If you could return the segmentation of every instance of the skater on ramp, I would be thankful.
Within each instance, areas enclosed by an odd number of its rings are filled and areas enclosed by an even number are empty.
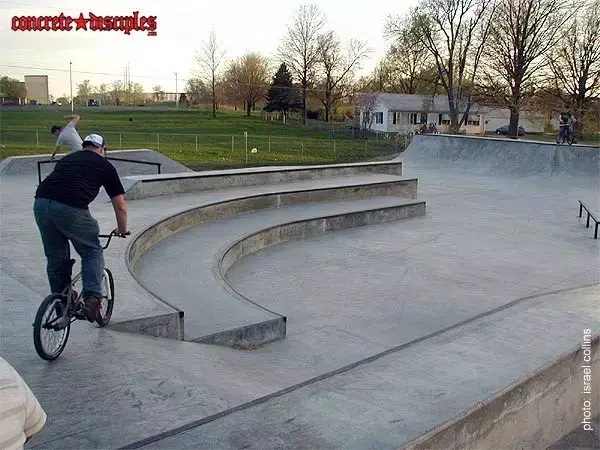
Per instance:
[[[69,153],[82,150],[82,140],[76,129],[77,124],[80,119],[79,115],[69,115],[62,117],[65,119],[71,119],[69,123],[64,127],[55,125],[52,126],[51,131],[58,138],[54,149],[51,158],[54,162],[56,154],[61,146],[65,146],[69,148]]]

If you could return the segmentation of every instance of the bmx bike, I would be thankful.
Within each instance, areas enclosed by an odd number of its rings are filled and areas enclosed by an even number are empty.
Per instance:
[[[559,130],[558,134],[556,136],[556,143],[559,144],[564,144],[565,142],[572,146],[573,142],[573,131],[571,126]]]
[[[57,359],[65,348],[70,334],[70,324],[77,320],[87,320],[83,312],[83,296],[74,289],[76,285],[81,280],[82,274],[80,270],[61,293],[52,293],[43,300],[38,309],[33,325],[33,340],[36,351],[41,358],[48,361]],[[113,310],[115,290],[113,277],[111,271],[105,267],[103,273],[101,284],[102,288],[102,295],[100,309],[96,322],[102,328],[110,322]],[[104,250],[108,247],[113,236],[119,235],[114,231],[107,235],[100,235],[101,238],[109,238],[102,248]],[[75,262],[75,258],[69,261],[71,270]]]

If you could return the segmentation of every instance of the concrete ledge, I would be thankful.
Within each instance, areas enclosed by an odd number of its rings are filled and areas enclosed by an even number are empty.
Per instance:
[[[184,333],[183,310],[178,312],[157,316],[153,316],[145,318],[134,319],[111,323],[111,329],[119,331],[141,334],[149,336],[178,340],[184,340]]]
[[[339,215],[325,216],[282,224],[247,235],[231,243],[228,243],[218,257],[218,271],[226,283],[226,274],[235,263],[244,257],[271,246],[293,240],[306,239],[334,231],[387,222],[425,215],[425,201],[407,201],[402,204],[387,208],[381,208],[360,211]]]
[[[133,149],[129,150],[109,150],[106,156],[115,158],[130,159],[160,163],[162,173],[189,173],[193,171],[185,166],[155,151],[148,149]],[[51,154],[40,154],[36,155],[11,156],[0,161],[0,175],[14,175],[37,174],[37,163],[40,161],[49,161]],[[118,161],[110,161],[117,170],[120,176],[133,175],[156,174],[157,170],[156,166],[137,163]],[[54,164],[44,164],[42,167],[42,178],[51,172]],[[57,154],[58,158],[65,157],[64,153]]]
[[[418,180],[414,178],[398,178],[398,180],[337,187],[315,188],[300,190],[281,191],[273,194],[260,194],[212,203],[189,209],[163,220],[144,229],[130,244],[128,251],[128,264],[132,269],[141,256],[157,243],[175,233],[201,224],[230,218],[238,214],[305,203],[341,200],[342,199],[360,198],[379,195],[387,195],[415,199],[417,195],[417,188]]]
[[[329,231],[395,220],[425,214],[425,202],[399,198],[386,203],[394,206],[375,206],[342,214],[308,218],[304,220],[278,225],[265,230],[254,231],[240,240],[228,243],[217,256],[212,273],[197,274],[205,281],[215,285],[205,292],[218,293],[219,301],[229,298],[241,308],[254,308],[252,315],[263,319],[242,326],[211,333],[201,336],[190,334],[189,340],[235,347],[251,347],[263,345],[285,337],[287,318],[250,300],[229,286],[224,275],[234,262],[247,254],[278,242],[312,236]],[[395,181],[375,182],[359,185],[347,185],[336,187],[316,188],[256,195],[208,204],[184,211],[146,228],[128,245],[127,254],[128,270],[141,286],[157,298],[173,308],[178,309],[145,287],[135,274],[135,266],[140,257],[158,243],[173,234],[206,223],[229,218],[242,213],[283,207],[296,204],[378,196],[403,196],[416,197],[417,180],[399,178]],[[256,310],[263,311],[256,315]]]
[[[299,180],[327,178],[331,177],[372,173],[402,176],[402,163],[398,161],[392,162],[386,161],[384,162],[375,162],[309,166],[287,167],[262,167],[174,174],[137,176],[127,177],[124,181],[130,186],[126,193],[126,199],[133,200],[168,195],[173,195],[207,190],[280,183]]]
[[[584,401],[589,399],[591,403],[590,418],[596,417],[600,411],[599,394],[600,388],[600,334],[593,336],[587,349],[581,344],[529,375],[517,381],[502,391],[453,420],[404,445],[400,450],[453,449],[475,448],[480,449],[545,449],[577,428],[582,427]],[[582,393],[584,386],[584,370],[583,366],[591,366],[591,393]]]

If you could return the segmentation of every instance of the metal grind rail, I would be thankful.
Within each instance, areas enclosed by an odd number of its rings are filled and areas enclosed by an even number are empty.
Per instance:
[[[118,158],[116,157],[108,157],[107,155],[106,159],[111,160],[139,164],[152,165],[157,167],[158,174],[161,174],[162,163],[145,161],[139,160]],[[48,160],[43,161],[37,161],[38,180],[40,184],[42,180],[41,170],[42,164],[50,164],[55,163],[58,161]]]
[[[588,213],[587,214],[586,228],[590,228],[590,217],[595,223],[594,239],[597,239],[598,235],[598,230],[600,222],[590,211],[583,203],[582,201],[579,201],[579,218],[581,218],[584,210]]]

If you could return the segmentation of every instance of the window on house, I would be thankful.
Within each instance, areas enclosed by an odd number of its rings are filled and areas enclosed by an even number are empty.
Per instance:
[[[467,120],[466,124],[470,126],[479,126],[480,124],[480,117],[478,116],[469,116]]]
[[[418,123],[418,113],[410,113],[409,116],[409,123],[412,125],[417,125]]]
[[[375,123],[378,124],[383,124],[383,112],[376,112],[375,115]]]
[[[425,113],[421,113],[421,119],[420,123],[423,124],[427,124],[428,115]]]
[[[445,114],[439,114],[439,117],[438,124],[443,125],[450,125],[450,119],[449,115]]]
[[[397,112],[393,112],[393,114],[392,121],[394,125],[397,124],[398,120],[397,121],[398,117],[397,118],[398,113]]]

